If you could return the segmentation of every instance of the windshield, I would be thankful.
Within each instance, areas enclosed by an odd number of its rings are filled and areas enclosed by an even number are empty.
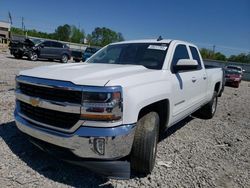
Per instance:
[[[110,45],[100,50],[87,61],[89,63],[97,63],[114,64],[118,64],[141,65],[147,68],[152,69],[162,69],[162,68],[168,47],[168,44],[164,43],[161,44],[157,43],[128,43],[126,44],[116,44]]]
[[[227,66],[227,69],[231,69],[239,71],[241,71],[241,68],[232,66]]]
[[[38,39],[30,39],[35,45],[42,42],[42,40]]]
[[[229,69],[224,72],[227,74],[236,74],[240,75],[240,72],[235,69]]]

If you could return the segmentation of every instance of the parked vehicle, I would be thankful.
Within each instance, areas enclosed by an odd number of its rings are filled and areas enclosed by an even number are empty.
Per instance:
[[[241,66],[238,66],[231,65],[223,67],[226,69],[224,70],[234,70],[238,72],[239,72],[242,76],[245,71],[246,70],[243,70]]]
[[[225,71],[226,85],[231,85],[237,88],[239,87],[242,77],[242,76],[241,72],[235,69],[226,69]]]
[[[35,45],[33,48],[32,53],[29,54],[29,59],[35,61],[39,58],[54,60],[54,59],[59,60],[63,63],[67,63],[68,61],[71,57],[71,52],[68,46],[67,45],[60,42],[46,40],[40,43]]]
[[[82,58],[83,63],[85,61],[98,51],[100,48],[94,47],[87,47],[84,52]]]
[[[11,42],[10,45],[10,51],[12,55],[17,58],[21,58],[24,56],[28,57],[30,60],[35,61],[39,58],[46,59],[54,60],[55,59],[59,60],[64,63],[68,63],[67,62],[71,57],[71,53],[69,48],[67,45],[60,42],[45,40],[47,41],[36,41],[32,39],[26,39],[24,43],[20,42],[14,43],[16,42]]]
[[[199,118],[208,119],[213,117],[216,111],[218,97],[221,96],[223,84],[223,74],[222,69],[213,67],[205,68],[201,56],[197,47],[191,43],[174,40],[139,40],[137,41],[127,41],[111,44],[103,48],[84,63],[80,64],[56,65],[22,71],[16,78],[16,100],[15,119],[18,129],[30,136],[30,140],[45,151],[55,154],[62,159],[72,163],[81,165],[107,176],[128,178],[131,170],[143,174],[149,174],[154,168],[159,136],[166,129],[192,114]]]
[[[79,50],[71,49],[71,56],[75,62],[80,62],[82,60],[83,54],[82,50]]]
[[[9,46],[10,54],[14,56],[15,58],[20,59],[24,56],[28,57],[31,51],[32,51],[32,47],[33,47],[37,44],[42,42],[41,40],[37,39],[32,39],[28,38],[23,40],[11,40]]]

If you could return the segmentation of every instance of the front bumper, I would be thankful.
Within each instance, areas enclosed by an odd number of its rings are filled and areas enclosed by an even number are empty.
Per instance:
[[[135,129],[135,124],[123,125],[115,127],[106,128],[88,127],[82,126],[78,128],[75,132],[71,133],[65,133],[58,131],[52,130],[39,126],[27,120],[22,117],[15,111],[15,118],[16,124],[19,130],[26,134],[43,141],[63,148],[67,149],[75,155],[82,158],[89,159],[114,160],[122,158],[126,156],[130,153],[132,146],[134,137]],[[95,146],[95,139],[100,139],[104,140],[104,153],[102,154],[98,153]]]

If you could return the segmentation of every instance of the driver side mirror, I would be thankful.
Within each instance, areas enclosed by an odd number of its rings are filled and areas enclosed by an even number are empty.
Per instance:
[[[39,45],[41,46],[39,47],[44,48],[45,45],[43,43]]]
[[[176,63],[177,64],[173,66],[174,72],[189,70],[195,70],[197,69],[199,65],[197,61],[196,60],[186,59],[181,59]]]

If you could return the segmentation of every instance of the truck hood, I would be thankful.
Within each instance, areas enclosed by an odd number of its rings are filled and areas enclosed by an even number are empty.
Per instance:
[[[19,75],[29,76],[33,77],[49,79],[56,80],[69,81],[77,85],[83,85],[102,86],[106,85],[110,80],[115,80],[120,79],[123,77],[130,77],[142,73],[150,72],[153,71],[139,65],[128,65],[106,64],[96,64],[82,63],[78,64],[72,63],[68,63],[68,64],[45,66],[35,68],[28,70],[20,71]]]

